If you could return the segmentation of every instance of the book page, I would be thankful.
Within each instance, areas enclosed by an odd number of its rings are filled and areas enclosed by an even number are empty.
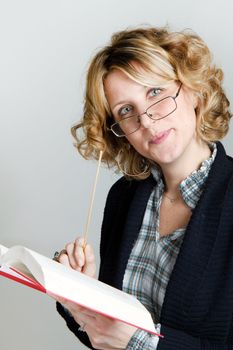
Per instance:
[[[18,271],[29,278],[38,282],[42,285],[44,284],[44,280],[43,273],[41,269],[41,267],[37,260],[35,259],[27,248],[20,246],[16,246],[9,248],[1,258],[1,263],[10,267]]]
[[[21,254],[18,253],[19,257],[15,256],[12,256],[12,253],[8,253],[9,251],[9,249],[2,245],[0,245],[0,265],[6,265],[6,266],[10,264],[11,267],[20,272],[24,275],[30,278],[35,280],[34,276],[32,274],[28,268],[22,262],[22,260],[19,260],[19,258]]]
[[[0,245],[0,266],[1,264],[1,258],[8,250],[8,248],[2,245]]]
[[[7,265],[5,265],[5,264],[0,267],[0,272],[3,274],[9,275],[9,277],[11,276],[21,280],[29,283],[34,285],[35,283],[34,281],[27,278],[27,276],[22,275],[24,274],[20,274],[17,272],[18,271],[11,268]]]

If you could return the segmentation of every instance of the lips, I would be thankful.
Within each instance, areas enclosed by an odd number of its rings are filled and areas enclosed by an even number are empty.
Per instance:
[[[164,141],[166,140],[166,139],[169,135],[171,131],[171,129],[164,131],[156,134],[150,141],[150,143],[155,144],[160,144]]]

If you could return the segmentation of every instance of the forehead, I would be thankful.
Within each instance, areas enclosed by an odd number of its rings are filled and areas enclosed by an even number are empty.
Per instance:
[[[154,73],[153,74],[149,74],[142,69],[138,70],[138,76],[131,76],[125,72],[124,72],[119,69],[113,69],[106,77],[104,83],[105,94],[108,101],[111,106],[114,102],[119,100],[126,99],[129,97],[132,97],[133,94],[143,92],[146,88],[151,87],[166,87],[171,83],[166,80],[160,76]]]
[[[145,86],[142,84],[140,84],[132,79],[123,72],[121,70],[115,69],[114,68],[107,76],[104,82],[105,94],[109,104],[111,106],[115,104],[115,102],[129,98],[132,93],[139,92],[145,89]]]
[[[110,71],[104,81],[104,86],[107,93],[111,91],[116,89],[119,86],[131,85],[135,85],[139,83],[136,82],[130,77],[125,73],[119,69],[112,69],[114,70]]]

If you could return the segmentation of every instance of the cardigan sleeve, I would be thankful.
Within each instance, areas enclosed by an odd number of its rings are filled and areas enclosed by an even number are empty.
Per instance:
[[[160,339],[158,345],[157,350],[168,350],[172,349],[187,350],[228,350],[233,349],[233,342],[229,343],[210,342],[209,340],[201,337],[196,337],[187,333],[183,331],[172,328],[167,326],[161,325],[161,334],[163,334],[164,338]]]
[[[136,331],[134,335],[130,340],[127,346],[126,350],[141,350],[145,349],[150,350],[168,350],[172,349],[187,350],[199,350],[206,349],[210,350],[225,349],[222,345],[218,347],[214,344],[208,346],[204,346],[203,341],[200,339],[187,334],[183,332],[172,329],[167,328],[169,327],[161,327],[166,333],[166,337],[160,340],[157,336],[153,336],[146,332],[140,330]],[[226,349],[230,349],[227,346]]]
[[[168,350],[172,349],[187,350],[228,350],[233,349],[233,343],[218,343],[210,342],[206,339],[199,337],[195,337],[185,332],[178,330],[165,326],[161,326],[160,333],[164,335],[164,338],[159,338],[150,334],[147,332],[138,329],[130,340],[127,346],[126,350],[145,350],[143,349],[152,350]]]

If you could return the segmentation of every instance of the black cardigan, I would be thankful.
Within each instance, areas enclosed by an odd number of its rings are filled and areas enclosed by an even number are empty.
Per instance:
[[[217,155],[211,169],[202,195],[193,213],[187,228],[182,246],[168,284],[160,317],[161,332],[165,337],[159,341],[158,350],[194,350],[198,349],[215,350],[233,349],[233,159],[227,155],[221,143],[217,143]],[[115,183],[109,192],[105,208],[102,229],[100,252],[101,261],[99,279],[117,288],[121,289],[127,262],[134,243],[137,238],[142,222],[148,199],[153,188],[156,184],[154,178],[150,177],[141,181],[128,181],[123,177]],[[86,334],[78,331],[78,324],[69,316],[58,303],[58,311],[66,320],[68,326],[83,343],[92,348],[88,338]]]

